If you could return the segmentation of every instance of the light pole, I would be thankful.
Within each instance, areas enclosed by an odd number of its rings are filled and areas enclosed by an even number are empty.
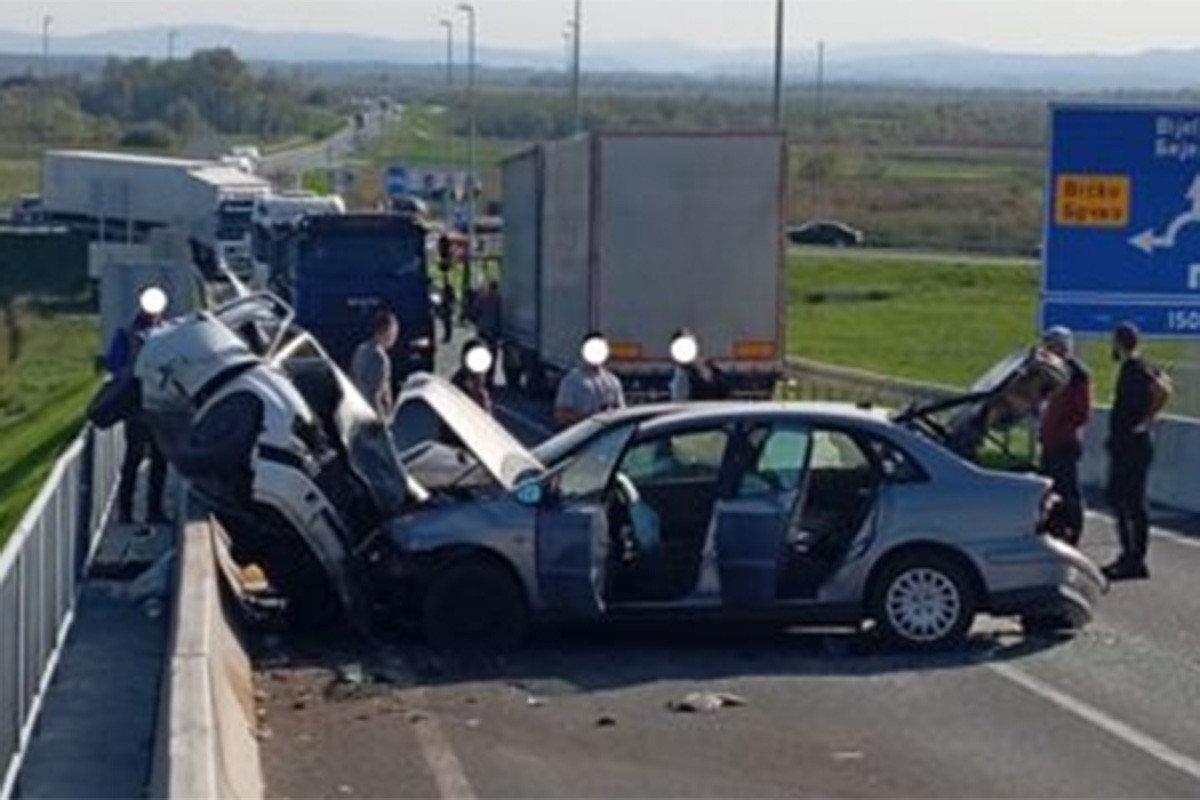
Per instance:
[[[445,114],[445,152],[444,181],[445,185],[444,204],[445,216],[448,224],[452,219],[453,156],[453,120],[454,98],[453,49],[453,21],[449,19],[442,19],[439,24],[446,31],[446,70],[445,74],[447,98]]]
[[[468,239],[462,279],[462,297],[464,302],[467,300],[471,286],[471,275],[475,244],[475,182],[476,160],[476,119],[475,96],[476,66],[476,10],[472,3],[460,3],[457,8],[468,16],[468,104],[469,126],[466,189],[467,194],[468,232]]]
[[[582,14],[582,0],[575,0],[572,37],[573,61],[572,84],[572,97],[574,121],[574,130],[577,134],[583,130],[582,113],[581,76],[581,50]]]
[[[53,23],[53,16],[45,15],[42,21],[42,107],[41,135],[43,151],[48,147],[49,139],[50,118],[49,107],[50,99],[49,90],[49,60],[50,30]]]
[[[824,68],[825,44],[822,40],[818,45],[817,56],[816,89],[815,131],[813,186],[813,206],[814,216],[819,217],[821,213],[821,185],[823,177],[822,172],[825,168],[822,162],[824,138]]]
[[[167,36],[167,58],[168,62],[174,62],[176,41],[180,32],[176,29],[169,29]]]
[[[568,84],[570,84],[573,71],[573,33],[574,25],[572,20],[567,20],[564,26],[562,33],[565,49],[565,70],[568,77]]]
[[[773,104],[773,124],[776,129],[782,129],[783,125],[782,115],[783,95],[784,24],[784,0],[777,0],[776,9],[775,43],[774,81]]]

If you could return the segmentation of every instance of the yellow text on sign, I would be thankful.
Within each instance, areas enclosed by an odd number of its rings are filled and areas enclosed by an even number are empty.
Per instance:
[[[1057,176],[1055,199],[1055,225],[1065,227],[1122,228],[1129,224],[1130,210],[1130,180],[1129,176],[1107,175],[1063,174]]]

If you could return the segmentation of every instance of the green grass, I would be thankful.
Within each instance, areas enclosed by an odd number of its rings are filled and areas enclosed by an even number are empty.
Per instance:
[[[872,260],[803,255],[792,257],[789,267],[789,350],[792,355],[888,375],[961,387],[969,386],[996,362],[1019,347],[1032,345],[1039,339],[1035,320],[1039,287],[1038,266],[1011,265],[946,264],[923,261]],[[1115,369],[1102,343],[1080,349],[1093,372],[1097,400],[1105,403],[1111,398]],[[1148,357],[1169,367],[1184,356],[1181,345],[1156,342],[1146,347]]]
[[[15,363],[0,367],[0,546],[9,537],[49,473],[58,456],[80,430],[87,406],[99,382],[93,364],[99,347],[97,322],[90,318],[54,318],[29,315],[24,318],[25,336],[22,354]],[[7,341],[0,351],[7,353]]]
[[[0,160],[0,206],[8,206],[21,195],[38,192],[39,171],[37,159],[30,159],[5,158]]]
[[[974,163],[949,160],[934,160],[893,158],[885,161],[883,169],[883,177],[890,180],[907,181],[1002,181],[1010,179],[1014,176],[1014,167],[1001,163],[978,162]]]

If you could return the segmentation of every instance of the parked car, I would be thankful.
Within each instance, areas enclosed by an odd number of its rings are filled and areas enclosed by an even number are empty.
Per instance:
[[[233,536],[235,559],[258,563],[293,603],[328,609],[324,586],[359,625],[418,623],[438,646],[500,648],[518,644],[530,624],[549,619],[724,618],[853,625],[870,619],[895,642],[920,649],[961,642],[978,612],[1020,616],[1030,624],[1075,628],[1086,623],[1106,583],[1082,553],[1041,533],[1050,494],[1043,478],[988,472],[968,463],[920,433],[889,421],[885,413],[842,405],[730,403],[631,408],[586,420],[530,451],[450,383],[426,373],[410,378],[390,430],[279,301],[258,295],[180,320],[149,339],[136,362],[146,413],[168,459],[218,511]]]
[[[830,220],[812,220],[797,226],[790,226],[786,232],[789,243],[796,245],[810,245],[840,247],[862,246],[865,242],[865,236],[862,231],[843,222]]]

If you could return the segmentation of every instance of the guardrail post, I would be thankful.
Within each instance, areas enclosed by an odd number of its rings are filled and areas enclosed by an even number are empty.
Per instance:
[[[91,528],[95,521],[93,496],[95,475],[96,431],[90,425],[86,430],[83,449],[80,461],[77,515],[77,525],[75,539],[75,556],[73,568],[76,575],[82,577],[86,564],[87,555],[90,550]]]

